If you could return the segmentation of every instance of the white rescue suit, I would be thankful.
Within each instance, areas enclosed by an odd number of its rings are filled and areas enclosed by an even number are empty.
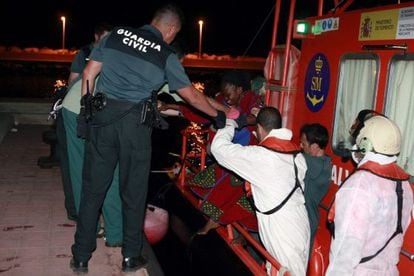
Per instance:
[[[335,239],[332,239],[330,251],[330,261],[326,275],[333,276],[356,275],[360,276],[365,275],[386,276],[399,275],[397,266],[403,241],[403,235],[399,234],[391,240],[384,250],[371,260],[360,264],[361,259],[372,255],[385,245],[386,241],[393,235],[397,225],[397,206],[396,181],[377,176],[371,172],[358,169],[343,185],[336,194],[335,205]],[[402,224],[404,234],[410,223],[413,200],[413,194],[408,181],[402,181],[403,195]],[[396,158],[368,152],[358,166],[370,161],[383,165],[395,162]]]
[[[295,184],[295,175],[293,163],[293,155],[274,152],[260,146],[242,146],[231,142],[233,138],[236,124],[233,120],[228,120],[225,128],[218,130],[212,143],[211,150],[218,163],[226,168],[231,170],[246,180],[250,182],[254,201],[258,209],[264,212],[272,209],[283,201],[293,188]],[[306,275],[309,247],[310,232],[307,212],[304,204],[305,200],[301,190],[297,189],[285,205],[278,211],[270,215],[266,215],[256,212],[258,220],[259,235],[266,249],[279,263],[290,271],[291,275],[300,276]],[[306,163],[302,154],[297,154],[296,161],[298,172],[298,178],[303,188],[303,181],[306,170]],[[282,128],[271,131],[265,139],[272,136],[285,140],[290,140],[293,134],[290,130]],[[267,263],[268,273],[270,273],[270,265]]]

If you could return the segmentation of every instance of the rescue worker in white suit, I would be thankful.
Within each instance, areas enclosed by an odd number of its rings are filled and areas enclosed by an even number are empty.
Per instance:
[[[335,201],[329,213],[330,220],[334,222],[334,235],[331,243],[329,264],[326,275],[330,276],[335,275],[363,275],[390,276],[399,274],[397,266],[403,241],[403,237],[410,223],[413,203],[413,194],[408,180],[409,176],[396,164],[397,156],[400,152],[401,136],[398,126],[389,119],[383,116],[375,116],[366,120],[356,140],[357,149],[363,154],[362,159],[358,160],[357,169],[342,185],[336,194]]]
[[[240,118],[236,120],[227,119],[226,127],[217,131],[212,143],[211,150],[218,163],[224,167],[233,171],[241,177],[251,183],[251,189],[256,209],[260,239],[266,249],[283,267],[280,272],[288,270],[293,276],[302,276],[306,275],[309,248],[310,232],[308,216],[305,206],[305,201],[303,192],[304,184],[303,180],[306,172],[306,162],[298,146],[291,142],[292,134],[291,130],[281,127],[281,116],[279,111],[272,107],[265,107],[260,110],[256,119],[257,125],[257,136],[260,145],[246,146],[232,143],[236,127],[241,127]],[[267,271],[270,276],[270,266],[268,262]]]

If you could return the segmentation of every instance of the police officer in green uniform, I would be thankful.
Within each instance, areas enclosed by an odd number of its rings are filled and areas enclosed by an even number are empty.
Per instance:
[[[82,94],[86,95],[87,91],[94,91],[94,79],[100,73],[95,89],[106,94],[106,105],[102,110],[95,113],[89,127],[85,148],[82,191],[79,215],[75,237],[75,242],[72,247],[73,256],[70,265],[74,272],[87,272],[89,259],[96,246],[96,224],[105,194],[111,182],[116,164],[119,162],[120,189],[123,217],[122,270],[126,272],[135,271],[147,265],[147,261],[141,253],[143,244],[143,228],[151,152],[151,127],[143,118],[151,118],[152,114],[144,106],[153,91],[157,91],[165,82],[192,106],[212,117],[218,128],[224,127],[226,116],[224,112],[215,110],[208,102],[205,96],[193,87],[184,70],[177,56],[169,45],[174,39],[181,27],[182,13],[176,6],[169,4],[157,10],[150,24],[139,28],[123,27],[116,28],[93,49],[88,63],[83,73]]]

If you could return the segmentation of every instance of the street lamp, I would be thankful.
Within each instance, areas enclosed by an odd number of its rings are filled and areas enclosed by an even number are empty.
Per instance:
[[[65,49],[65,32],[66,18],[65,16],[61,16],[61,18],[60,18],[62,22],[62,49]]]
[[[198,54],[198,58],[201,58],[202,56],[202,36],[203,22],[204,24],[203,20],[199,20],[198,22],[199,26],[199,45]]]

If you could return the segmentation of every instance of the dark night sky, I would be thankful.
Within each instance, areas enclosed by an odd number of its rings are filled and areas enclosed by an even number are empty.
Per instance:
[[[114,25],[126,25],[137,27],[149,22],[155,9],[168,1],[164,0],[119,0],[113,1],[107,0],[13,0],[6,3],[0,10],[0,46],[39,47],[46,47],[56,49],[60,48],[62,43],[62,23],[59,16],[63,15],[67,16],[66,32],[66,48],[78,48],[93,40],[93,27],[97,22],[105,21]],[[206,22],[203,31],[203,52],[211,54],[240,56],[244,53],[275,4],[275,0],[257,0],[253,1],[227,0],[172,0],[183,9],[186,19],[182,30],[179,34],[178,39],[187,52],[194,53],[198,51],[198,41],[199,31],[198,20],[202,19]],[[273,11],[247,53],[247,56],[267,56],[271,44],[273,17]],[[316,15],[316,0],[297,0],[297,7],[296,18],[302,18],[309,15]],[[372,6],[397,1],[395,0],[356,0],[353,5],[365,5]],[[281,18],[286,18],[288,14],[288,5],[290,1],[282,1]],[[325,0],[325,11],[331,8],[333,1]],[[278,32],[284,37],[283,28]]]
[[[23,0],[19,1],[9,1],[7,5],[0,10],[0,45],[7,46],[61,48],[62,38],[62,23],[60,19],[61,14],[67,16],[66,33],[66,48],[77,48],[93,40],[93,30],[94,24],[100,21],[105,21],[115,25],[128,25],[137,27],[150,21],[152,15],[156,8],[167,1],[160,0],[134,1],[119,0],[115,1],[77,0],[43,0],[37,1]],[[247,48],[266,17],[274,5],[274,0],[239,1],[235,0],[176,0],[175,2],[183,9],[185,16],[185,25],[180,33],[179,38],[184,45],[188,52],[197,52],[199,28],[197,23],[199,19],[204,19],[205,23],[203,31],[203,52],[211,54],[221,54],[242,55]],[[272,31],[273,12],[247,54],[247,56],[266,56],[270,47]]]

